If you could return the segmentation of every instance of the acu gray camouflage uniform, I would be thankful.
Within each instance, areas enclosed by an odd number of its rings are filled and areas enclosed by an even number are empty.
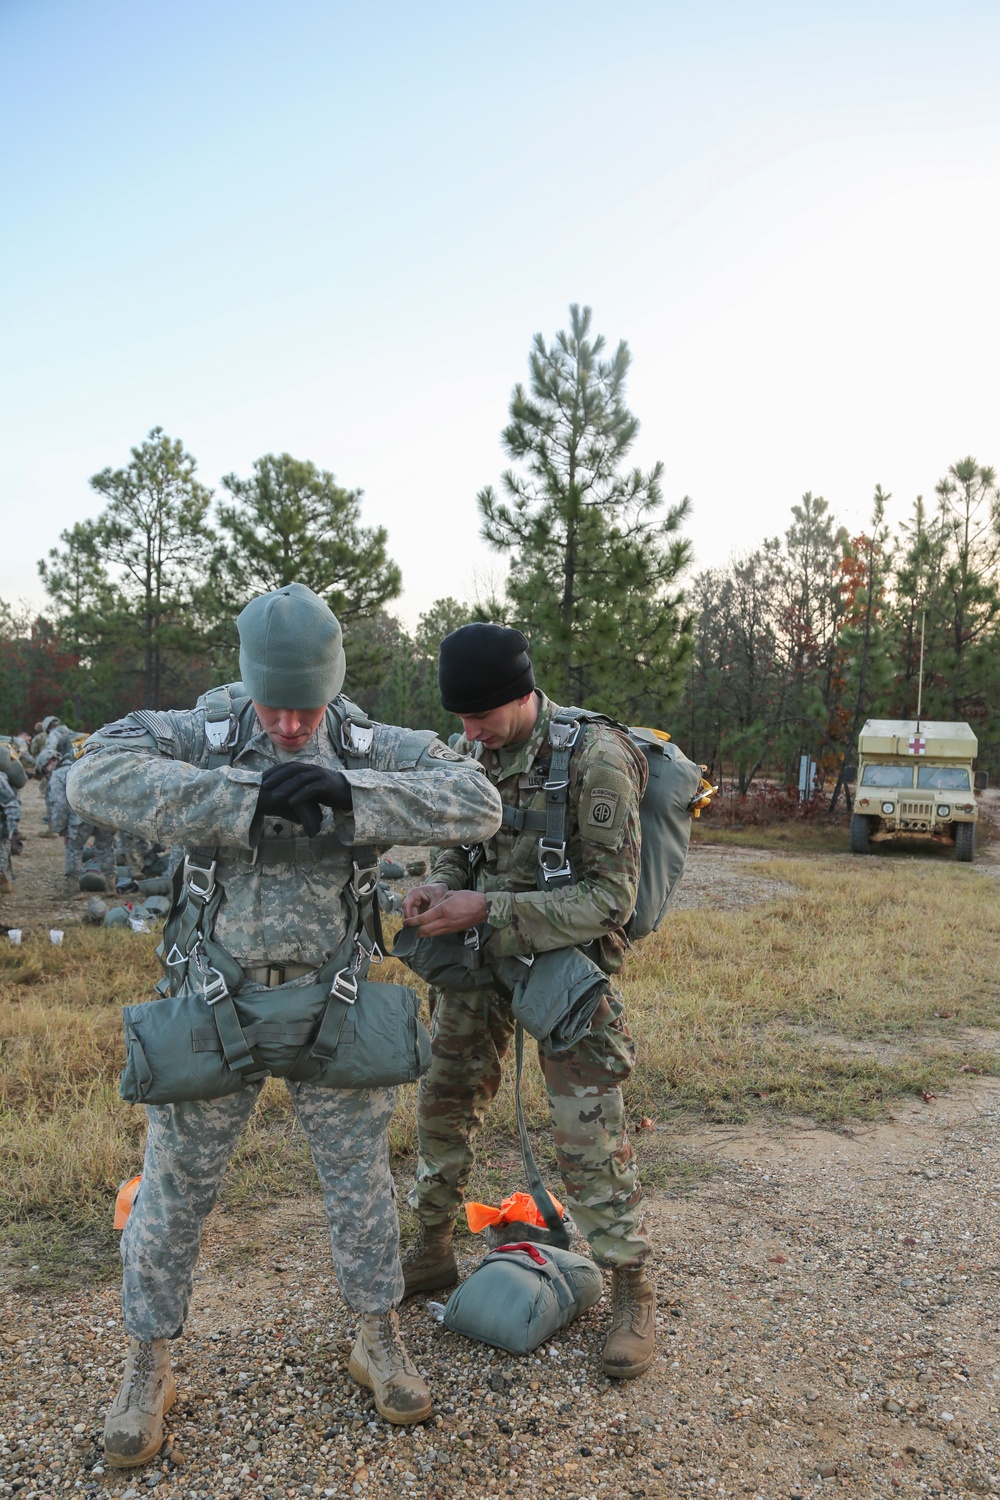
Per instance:
[[[21,810],[19,799],[7,776],[0,771],[0,876],[12,873],[11,864],[11,846],[13,838],[19,827]]]
[[[75,732],[63,724],[56,724],[49,732],[35,767],[41,772],[54,761],[55,767],[47,779],[45,797],[50,831],[65,838],[64,873],[66,877],[78,877],[81,873],[84,847],[93,839],[99,871],[112,883],[109,888],[113,889],[115,871],[113,830],[94,822],[82,819],[69,803],[66,790],[69,772],[75,761]]]
[[[570,762],[568,854],[577,882],[550,890],[537,890],[538,833],[503,827],[487,841],[475,875],[475,888],[487,895],[489,937],[487,959],[581,945],[609,976],[620,971],[626,948],[623,928],[635,905],[640,859],[639,802],[647,774],[646,762],[621,733],[601,723],[585,724]],[[558,1163],[573,1216],[600,1264],[621,1269],[642,1265],[650,1246],[640,1214],[641,1195],[628,1136],[621,1087],[632,1071],[636,1054],[617,991],[608,995],[612,1015],[574,1047],[556,1055],[539,1046]],[[431,990],[433,1065],[420,1081],[418,1099],[419,1162],[409,1202],[428,1226],[453,1220],[461,1204],[474,1157],[471,1142],[500,1083],[502,1062],[514,1028],[509,996],[498,989]],[[540,693],[540,712],[530,738],[520,747],[496,752],[460,738],[455,751],[477,756],[507,808],[543,811],[551,752],[547,730],[556,706]],[[438,855],[429,878],[459,891],[469,885],[469,859],[462,851]]]
[[[342,944],[347,926],[343,894],[353,874],[352,845],[453,844],[478,840],[494,830],[500,818],[499,799],[476,765],[452,753],[431,734],[376,724],[367,768],[350,770],[333,737],[335,722],[329,712],[305,749],[294,756],[276,750],[248,704],[241,711],[229,765],[219,766],[205,738],[205,709],[127,717],[92,736],[70,775],[69,796],[83,817],[123,828],[130,834],[167,845],[216,848],[217,879],[225,891],[213,934],[243,968],[254,990],[282,979],[306,984]],[[127,1332],[145,1342],[178,1334],[186,1316],[204,1219],[215,1201],[229,1156],[260,1092],[258,1084],[221,1100],[148,1107],[149,1126],[141,1186],[122,1238],[124,1314]],[[404,1287],[398,1257],[398,1226],[388,1154],[387,1129],[396,1090],[330,1090],[288,1082],[295,1114],[307,1137],[323,1190],[337,1280],[348,1305],[363,1313],[382,1313],[399,1301]],[[344,771],[352,788],[353,814],[325,812],[320,837],[310,844],[288,820],[255,817],[262,772],[290,758]],[[270,843],[268,862],[254,862],[254,849],[262,836]],[[287,841],[288,859],[272,858],[278,840]]]

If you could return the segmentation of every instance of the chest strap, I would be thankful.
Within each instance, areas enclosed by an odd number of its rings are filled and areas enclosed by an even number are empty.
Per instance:
[[[510,828],[517,832],[527,831],[536,832],[545,832],[548,826],[548,812],[517,808],[506,804],[503,806],[502,827]]]
[[[265,867],[293,863],[316,863],[352,850],[352,857],[357,857],[359,849],[345,844],[335,833],[310,837],[302,835],[286,838],[278,837],[261,839],[252,851],[240,846],[221,846],[215,851],[218,857],[227,861],[237,862],[246,870],[255,865]],[[361,849],[361,863],[365,863],[368,849]]]

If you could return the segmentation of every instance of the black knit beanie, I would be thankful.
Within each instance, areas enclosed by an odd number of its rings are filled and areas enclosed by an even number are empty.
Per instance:
[[[444,708],[451,712],[470,715],[487,712],[525,696],[534,689],[535,684],[525,636],[519,630],[489,623],[472,623],[461,627],[445,637],[440,646],[438,671],[441,701]]]

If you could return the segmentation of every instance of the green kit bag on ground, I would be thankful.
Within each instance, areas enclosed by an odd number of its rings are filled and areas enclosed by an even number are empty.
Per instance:
[[[284,985],[223,998],[210,1006],[202,993],[183,992],[176,996],[123,1007],[126,1061],[119,1090],[130,1103],[161,1104],[218,1098],[235,1093],[269,1075],[323,1087],[353,1089],[387,1087],[416,1080],[430,1065],[430,1036],[418,1016],[420,999],[411,987],[360,980],[353,1004],[331,993],[330,984]]]
[[[504,1246],[489,1254],[447,1301],[443,1322],[450,1330],[516,1354],[528,1353],[599,1301],[604,1286],[600,1269],[589,1259],[565,1249],[525,1242]]]

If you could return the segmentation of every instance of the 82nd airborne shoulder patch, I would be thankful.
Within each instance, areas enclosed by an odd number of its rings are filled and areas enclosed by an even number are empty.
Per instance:
[[[585,820],[588,825],[604,830],[614,826],[619,802],[619,794],[615,789],[601,787],[592,789],[589,794],[587,811]]]

